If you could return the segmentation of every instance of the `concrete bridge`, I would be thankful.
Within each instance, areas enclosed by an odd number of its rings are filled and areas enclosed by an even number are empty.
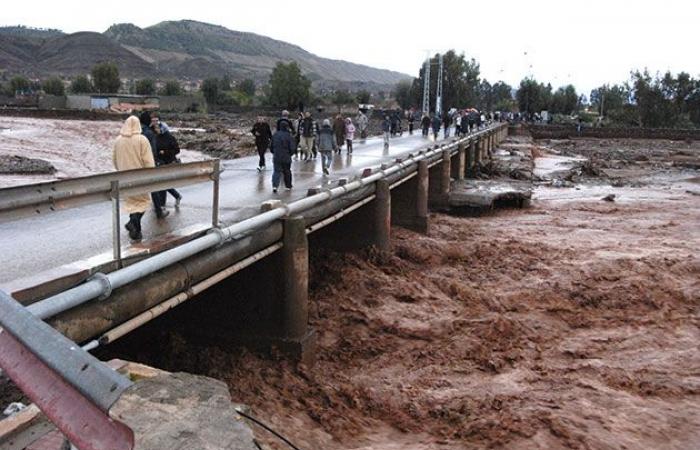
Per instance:
[[[3,239],[4,254],[11,254],[19,269],[14,274],[50,268],[36,261],[53,258],[53,247],[71,248],[68,254],[85,259],[95,250],[104,255],[70,271],[64,268],[38,283],[7,281],[3,283],[20,305],[9,302],[0,320],[0,365],[12,376],[23,354],[51,367],[50,371],[89,404],[99,403],[106,414],[129,385],[101,373],[85,379],[75,365],[98,367],[99,361],[70,360],[67,366],[54,360],[43,347],[53,339],[25,340],[20,328],[9,323],[13,316],[38,329],[48,324],[46,333],[58,332],[68,339],[63,343],[74,350],[76,342],[88,351],[114,341],[210,288],[219,291],[219,300],[207,305],[209,318],[196,325],[203,333],[262,349],[275,347],[309,363],[313,361],[314,331],[308,327],[308,294],[309,252],[319,248],[343,251],[373,246],[380,252],[389,250],[391,227],[400,226],[426,233],[430,227],[428,211],[447,208],[452,182],[469,176],[507,134],[507,124],[495,124],[469,136],[433,142],[416,135],[395,139],[387,152],[376,139],[357,146],[352,156],[335,157],[333,177],[322,178],[315,163],[295,163],[295,190],[277,197],[266,190],[270,179],[250,170],[256,163],[250,158],[223,164],[226,170],[220,178],[222,216],[216,227],[208,227],[200,221],[209,216],[210,190],[187,189],[182,192],[191,206],[167,225],[175,227],[164,231],[168,239],[152,237],[150,244],[124,254],[121,262],[111,259],[109,233],[94,233],[93,214],[109,227],[109,208],[104,203],[58,213],[48,236],[56,245],[37,249],[38,255],[22,261],[30,242],[21,238]],[[61,430],[72,436],[70,426],[77,416],[49,408],[38,393],[46,380],[25,386],[32,398]],[[0,229],[3,236],[20,236],[21,227],[40,218],[3,224]],[[249,327],[232,331],[227,323],[245,313]],[[241,311],[231,299],[248,298],[255,311]],[[33,323],[37,318],[46,321],[44,325]],[[72,231],[66,240],[65,230]]]

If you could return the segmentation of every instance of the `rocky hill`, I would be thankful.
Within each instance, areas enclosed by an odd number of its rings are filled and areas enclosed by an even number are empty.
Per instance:
[[[88,32],[64,34],[57,30],[38,30],[22,27],[0,27],[0,68],[8,72],[39,76],[52,74],[63,75],[74,75],[88,72],[94,64],[105,61],[117,62],[122,76],[200,79],[228,74],[235,79],[250,78],[265,81],[277,62],[296,61],[311,80],[320,85],[392,85],[408,75],[343,61],[322,58],[294,45],[252,33],[239,32],[219,26],[188,20],[163,22],[143,29],[131,24],[114,24],[103,34]]]

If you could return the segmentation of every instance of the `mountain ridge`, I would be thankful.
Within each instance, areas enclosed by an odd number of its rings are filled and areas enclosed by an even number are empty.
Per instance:
[[[162,21],[143,29],[131,23],[120,23],[110,26],[104,33],[84,32],[65,34],[57,30],[45,30],[22,27],[0,27],[0,67],[8,71],[38,76],[49,75],[71,76],[88,73],[94,64],[106,61],[115,61],[124,77],[144,77],[198,79],[228,75],[235,79],[251,78],[259,82],[265,82],[277,62],[297,61],[304,74],[318,86],[356,87],[364,85],[386,87],[411,76],[402,73],[334,59],[320,57],[296,45],[254,33],[231,30],[223,26],[190,20]]]

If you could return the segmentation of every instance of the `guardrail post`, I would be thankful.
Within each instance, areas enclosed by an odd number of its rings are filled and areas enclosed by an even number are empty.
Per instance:
[[[212,228],[219,228],[219,199],[220,177],[220,160],[217,159],[214,163],[214,169],[212,174],[213,188],[212,213]]]
[[[118,179],[110,182],[111,190],[110,194],[112,203],[112,228],[113,250],[113,258],[116,262],[119,269],[122,265],[121,256],[120,223],[120,208],[119,185]]]

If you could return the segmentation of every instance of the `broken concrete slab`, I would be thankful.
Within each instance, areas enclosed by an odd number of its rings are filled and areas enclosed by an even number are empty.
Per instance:
[[[449,198],[449,206],[457,208],[462,207],[485,209],[489,209],[499,205],[509,205],[521,207],[526,206],[529,202],[532,196],[532,183],[528,181],[510,180],[505,179],[501,180],[471,180],[453,181]]]

